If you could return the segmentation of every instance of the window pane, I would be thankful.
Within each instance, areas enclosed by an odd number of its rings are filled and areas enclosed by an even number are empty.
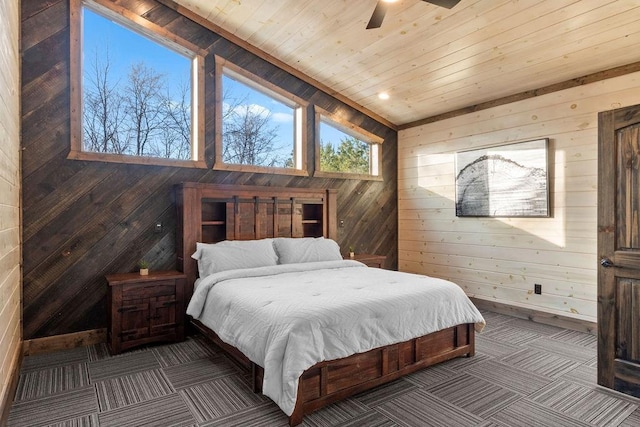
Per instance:
[[[371,174],[371,144],[364,141],[335,127],[321,119],[320,126],[320,171],[359,174]]]
[[[191,123],[191,59],[142,35],[120,25],[88,9],[83,7],[83,83],[83,151],[176,159],[192,159]]]
[[[287,105],[279,100],[247,85],[224,73],[222,83],[223,87],[222,126],[222,159],[224,163],[261,166],[295,168],[295,119],[296,107]]]

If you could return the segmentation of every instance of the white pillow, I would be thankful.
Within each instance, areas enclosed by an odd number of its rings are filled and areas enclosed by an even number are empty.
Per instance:
[[[223,241],[215,244],[197,243],[196,252],[191,256],[198,261],[199,276],[203,277],[223,271],[277,265],[278,261],[278,257],[275,251],[272,243],[273,239],[264,239],[260,240],[249,240]]]
[[[273,244],[277,253],[280,264],[284,264],[342,260],[339,245],[333,240],[321,237],[317,238],[277,238],[273,239]]]

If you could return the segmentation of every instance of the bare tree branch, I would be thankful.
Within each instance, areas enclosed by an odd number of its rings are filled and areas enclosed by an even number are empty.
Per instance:
[[[146,146],[155,138],[155,134],[162,125],[161,105],[162,101],[159,95],[164,85],[163,76],[147,66],[143,63],[139,63],[132,66],[129,72],[127,84],[124,91],[124,102],[128,125],[127,130],[127,140],[131,141],[135,149],[133,154],[141,156],[149,154],[145,152]]]
[[[90,72],[85,74],[83,122],[84,139],[85,149],[91,151],[122,154],[128,148],[119,140],[120,124],[120,118],[122,114],[122,98],[117,89],[118,81],[111,82],[111,58],[107,47],[101,56],[95,51],[88,68]]]
[[[275,145],[278,138],[278,128],[272,124],[272,115],[270,111],[259,108],[247,102],[247,96],[240,98],[233,97],[229,90],[225,90],[222,101],[228,101],[223,111],[223,161],[227,163],[266,166],[286,166],[287,160],[278,156],[277,151],[283,148]]]

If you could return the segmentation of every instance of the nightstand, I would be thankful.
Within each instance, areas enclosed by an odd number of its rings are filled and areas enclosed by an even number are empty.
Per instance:
[[[108,310],[107,340],[112,354],[116,354],[133,347],[159,341],[184,341],[185,319],[185,295],[186,275],[177,271],[157,271],[145,276],[136,273],[128,273],[116,274],[105,276],[109,287],[107,296]]]
[[[363,263],[370,267],[383,268],[384,263],[387,257],[383,255],[367,254],[355,254],[355,258],[351,258],[347,256],[343,259],[350,259],[358,261]]]

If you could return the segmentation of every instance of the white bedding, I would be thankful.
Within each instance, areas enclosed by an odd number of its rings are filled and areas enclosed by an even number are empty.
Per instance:
[[[224,341],[238,348],[252,361],[264,368],[263,393],[273,399],[287,415],[291,415],[295,406],[299,377],[307,369],[320,361],[337,359],[383,346],[404,341],[462,323],[475,323],[478,331],[484,327],[484,319],[459,286],[444,280],[418,275],[367,267],[358,262],[346,260],[298,264],[290,264],[222,272],[200,279],[186,312],[214,331]]]

